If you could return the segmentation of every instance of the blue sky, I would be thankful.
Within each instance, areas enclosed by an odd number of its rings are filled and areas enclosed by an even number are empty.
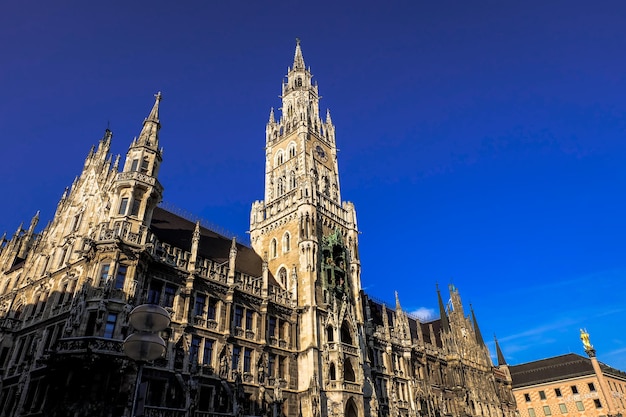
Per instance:
[[[426,312],[436,310],[436,286],[456,285],[468,310],[472,302],[485,339],[496,332],[508,362],[515,364],[570,352],[583,353],[578,329],[587,328],[600,360],[626,371],[626,256],[626,170],[626,57],[626,6],[623,2],[531,1],[524,2],[483,1],[329,2],[206,2],[202,1],[14,2],[4,6],[0,28],[0,84],[1,232],[13,233],[21,221],[28,222],[37,209],[42,211],[41,229],[50,218],[63,191],[80,172],[84,158],[109,125],[114,134],[113,152],[124,154],[153,103],[153,93],[163,91],[161,143],[165,150],[160,175],[166,202],[245,238],[251,202],[263,198],[264,131],[270,107],[280,107],[280,82],[292,60],[296,37],[301,38],[304,57],[320,86],[322,111],[328,107],[336,124],[342,197],[357,205],[364,286],[373,297],[392,304],[397,289],[405,310]]]

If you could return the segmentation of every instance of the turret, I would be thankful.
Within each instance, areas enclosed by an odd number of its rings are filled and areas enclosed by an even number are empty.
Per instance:
[[[133,232],[138,233],[141,226],[145,227],[149,225],[152,217],[153,210],[161,200],[163,189],[157,178],[159,169],[162,159],[162,150],[158,148],[159,142],[158,132],[161,126],[159,119],[159,107],[162,96],[160,92],[155,95],[156,100],[148,116],[144,121],[139,137],[132,142],[126,155],[123,171],[117,175],[114,186],[115,194],[110,214],[112,218],[116,219],[124,218],[132,224]]]

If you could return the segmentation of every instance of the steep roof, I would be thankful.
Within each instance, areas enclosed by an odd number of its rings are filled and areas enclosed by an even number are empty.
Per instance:
[[[160,241],[189,252],[191,251],[192,237],[195,227],[195,223],[159,207],[154,210],[150,229]],[[228,261],[232,240],[202,226],[200,230],[199,256],[220,263]],[[263,260],[254,250],[237,242],[236,271],[255,277],[261,276]]]
[[[574,353],[567,354],[509,367],[513,383],[513,388],[517,388],[532,385],[556,381],[565,379],[591,375],[595,373],[590,359]],[[610,375],[622,378],[626,378],[626,373],[625,373],[600,362],[601,369],[605,375]]]

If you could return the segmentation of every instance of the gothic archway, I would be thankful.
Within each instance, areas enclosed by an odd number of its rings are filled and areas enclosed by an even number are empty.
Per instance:
[[[346,417],[357,417],[359,416],[358,409],[353,398],[350,398],[346,403],[344,415]]]

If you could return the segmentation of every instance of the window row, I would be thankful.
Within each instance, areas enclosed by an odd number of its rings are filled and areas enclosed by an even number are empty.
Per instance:
[[[558,405],[560,414],[568,414],[568,409],[566,403],[559,403]],[[552,410],[549,405],[542,406],[543,416],[552,416]],[[582,401],[575,401],[576,411],[584,411],[585,409],[584,405]],[[594,405],[596,409],[602,408],[602,404],[600,399],[594,399]],[[534,408],[528,408],[528,417],[537,417]]]
[[[295,189],[297,185],[296,175],[294,171],[290,171],[288,178],[285,176],[278,177],[276,184],[276,197],[279,197],[283,195],[288,191]]]
[[[285,232],[282,238],[282,253],[290,252],[291,247],[291,237],[289,232]],[[276,258],[278,255],[278,242],[276,238],[273,238],[270,243],[269,253],[271,258]]]
[[[547,400],[546,390],[539,390],[538,393],[540,400]],[[574,395],[579,394],[579,391],[577,385],[571,385],[570,388],[571,394]],[[559,398],[563,396],[561,388],[555,388],[554,393],[555,397]],[[596,388],[593,382],[591,382],[586,384],[590,392],[595,392]],[[524,397],[526,402],[531,402],[531,393],[524,393]]]
[[[296,146],[293,142],[289,144],[289,145],[286,152],[283,152],[283,150],[278,150],[275,156],[274,162],[274,166],[276,167],[282,164],[286,161],[296,156]]]

